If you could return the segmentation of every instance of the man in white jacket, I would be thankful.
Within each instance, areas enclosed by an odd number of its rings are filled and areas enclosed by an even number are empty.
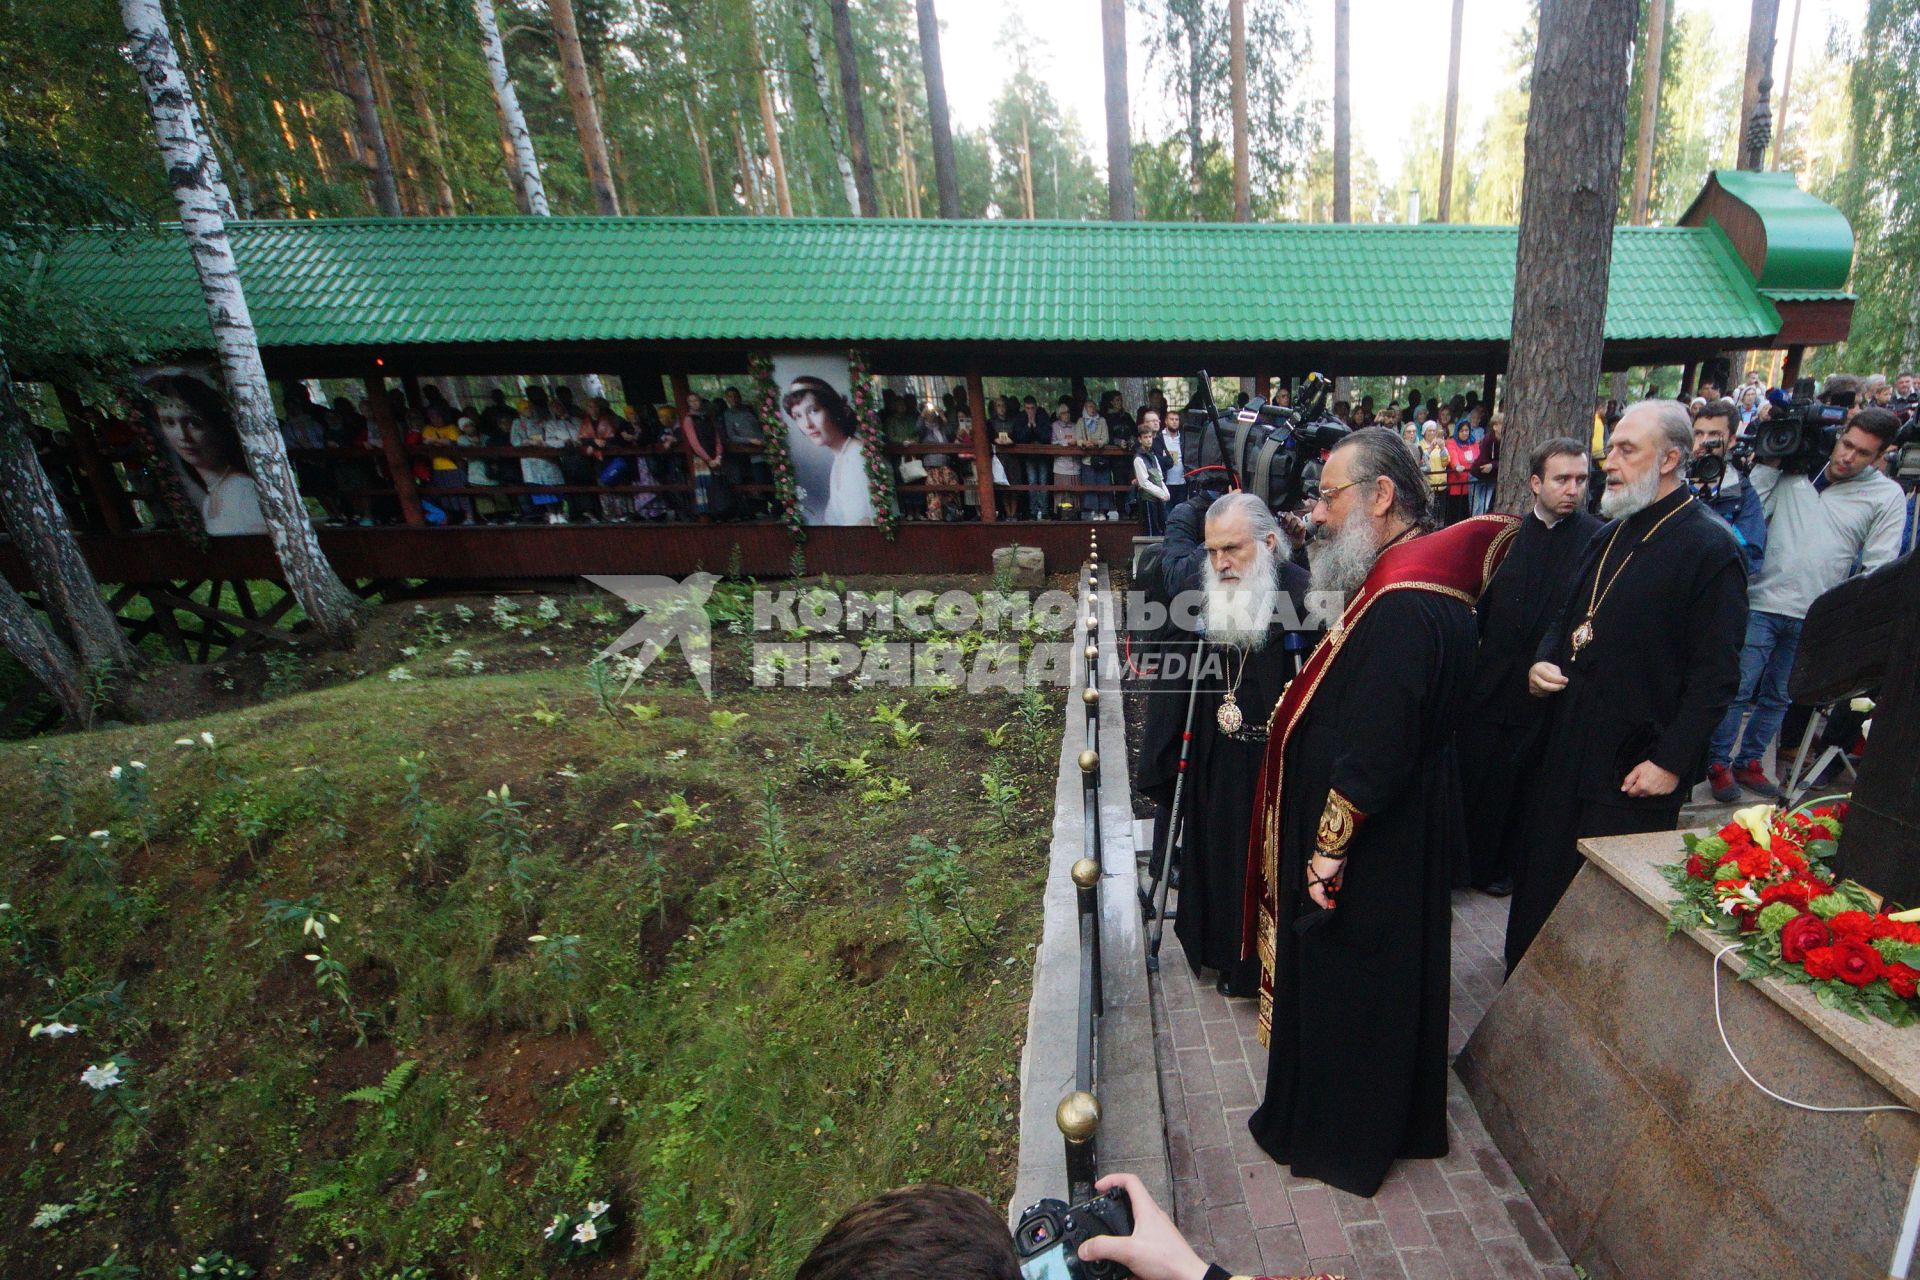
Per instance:
[[[1749,587],[1749,621],[1742,651],[1740,690],[1710,743],[1708,776],[1716,799],[1726,804],[1740,798],[1743,789],[1774,799],[1782,794],[1761,763],[1789,708],[1787,686],[1804,620],[1813,601],[1859,569],[1869,572],[1899,557],[1906,505],[1902,491],[1880,468],[1899,424],[1886,409],[1864,408],[1853,415],[1835,443],[1826,465],[1812,475],[1786,474],[1773,465],[1756,465],[1749,477],[1768,517],[1767,550],[1763,566]]]

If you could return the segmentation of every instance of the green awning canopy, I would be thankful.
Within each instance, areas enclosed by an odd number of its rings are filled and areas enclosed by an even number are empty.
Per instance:
[[[229,231],[263,349],[317,349],[534,348],[616,343],[661,351],[677,345],[775,347],[785,344],[936,344],[940,346],[1328,349],[1347,347],[1503,350],[1509,336],[1517,228],[1449,225],[1300,225],[818,219],[576,217],[234,222]],[[1718,227],[1617,228],[1606,327],[1608,344],[1764,347],[1781,320]],[[184,348],[206,347],[210,333],[185,241],[171,228],[155,238],[76,237],[44,269],[45,286],[102,300],[128,321],[176,332]]]

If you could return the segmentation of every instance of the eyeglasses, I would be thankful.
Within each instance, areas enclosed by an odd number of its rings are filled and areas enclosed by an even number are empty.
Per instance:
[[[1315,496],[1317,501],[1330,502],[1332,498],[1344,490],[1354,487],[1364,481],[1354,480],[1340,485],[1318,488]]]

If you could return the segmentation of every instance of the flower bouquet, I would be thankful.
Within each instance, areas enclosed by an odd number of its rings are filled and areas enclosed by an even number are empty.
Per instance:
[[[1670,911],[1669,932],[1704,926],[1738,941],[1746,966],[1742,979],[1770,976],[1812,987],[1820,1004],[1865,1020],[1871,1015],[1902,1028],[1920,1021],[1920,911],[1885,913],[1876,895],[1854,881],[1836,878],[1829,867],[1849,807],[1845,803],[1783,812],[1764,804],[1741,809],[1712,837],[1684,836],[1685,860],[1659,869],[1678,895]]]

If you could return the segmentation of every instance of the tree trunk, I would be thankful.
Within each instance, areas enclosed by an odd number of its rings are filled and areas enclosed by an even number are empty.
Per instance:
[[[781,217],[792,217],[793,212],[785,165],[772,98],[767,81],[770,69],[757,68],[755,74],[761,118],[774,180],[777,208]],[[757,57],[759,47],[757,38],[755,44]]]
[[[106,603],[33,444],[27,417],[15,400],[4,351],[0,353],[0,509],[4,509],[7,529],[28,569],[54,627],[85,668],[99,674],[101,684],[110,688],[118,671],[136,666],[139,660]]]
[[[699,158],[709,214],[717,216],[719,212],[716,183],[713,169],[710,146],[700,119],[696,114],[693,104],[693,97],[691,94],[682,101],[692,139]]]
[[[520,163],[506,119],[500,108],[499,100],[496,96],[493,101],[497,132],[503,159],[503,172],[509,183],[517,210],[523,216],[530,215],[532,211],[520,178]]]
[[[331,7],[344,0],[315,0],[307,12],[325,52],[337,63],[342,85],[354,109],[362,155],[377,211],[383,216],[398,217],[402,212],[391,156],[364,59],[355,48],[341,42],[339,9]]]
[[[1351,222],[1351,117],[1349,56],[1350,0],[1334,0],[1334,94],[1333,109],[1334,131],[1332,166],[1333,170],[1333,222],[1340,223]]]
[[[747,148],[744,123],[736,110],[733,122],[737,157],[741,175],[742,194],[748,201],[750,209],[757,214],[764,213],[764,199],[760,185],[757,159]]]
[[[892,79],[896,112],[896,145],[902,160],[902,215],[917,219],[921,213],[917,175],[917,167],[913,152],[909,144],[906,129],[907,106],[902,78],[896,74]]]
[[[252,321],[210,177],[218,166],[193,129],[187,113],[188,89],[157,0],[122,0],[121,13],[129,36],[127,54],[142,82],[168,178],[201,284],[240,442],[255,483],[260,509],[289,588],[327,642],[344,646],[354,637],[358,600],[337,577],[322,551],[296,487],[278,427]]]
[[[1526,134],[1503,455],[1523,459],[1541,442],[1556,436],[1587,437],[1601,367],[1610,266],[1624,136],[1626,87],[1638,5],[1635,0],[1549,0],[1542,5]],[[1512,514],[1524,511],[1532,501],[1524,467],[1502,467],[1498,482],[1497,507]]]
[[[357,103],[345,66],[331,14],[320,0],[306,0],[304,12],[311,33],[318,47],[332,88],[351,104]],[[357,109],[346,114],[341,127],[342,142],[350,168],[357,171],[364,192],[369,202],[378,205],[372,177],[373,166],[370,149],[359,132],[359,117]],[[315,117],[303,99],[301,110],[311,123]]]
[[[1229,0],[1230,30],[1230,97],[1233,137],[1234,221],[1241,222],[1251,221],[1250,192],[1250,152],[1247,91],[1246,0]]]
[[[1662,54],[1666,21],[1666,0],[1648,0],[1647,28],[1643,36],[1642,90],[1637,129],[1635,161],[1629,220],[1632,225],[1646,225],[1648,218],[1658,111],[1662,80]]]
[[[1100,0],[1104,72],[1109,214],[1112,221],[1131,221],[1137,218],[1136,202],[1132,171],[1127,71],[1126,20],[1124,0]]]
[[[185,60],[183,67],[190,89],[188,107],[195,132],[208,153],[217,156],[223,151],[231,158],[232,153],[222,138],[216,147],[216,126],[212,119],[205,79],[194,56],[190,37],[184,22],[178,22],[181,32],[181,52]],[[251,200],[246,195],[244,174],[236,167],[236,177],[242,185],[243,199],[237,203],[223,175],[214,189],[223,217],[230,219],[251,216]],[[163,10],[163,19],[170,20]]]
[[[0,575],[0,642],[55,699],[72,722],[81,727],[90,728],[94,723],[93,709],[80,671],[72,653],[4,577]]]
[[[425,134],[429,162],[433,170],[436,210],[440,216],[452,216],[457,209],[449,178],[446,154],[436,117],[426,91],[427,73],[420,59],[417,46],[406,24],[401,23],[396,26],[396,37],[407,64],[406,77],[411,104]]]
[[[535,216],[550,216],[550,210],[531,135],[511,78],[495,15],[493,0],[472,0],[482,36],[483,52],[487,63],[496,105],[513,148],[517,184],[524,197],[528,212]]]
[[[927,92],[928,112],[940,213],[942,219],[956,219],[961,216],[956,168],[941,58],[937,17],[933,0],[916,0],[919,41]]]
[[[1740,115],[1736,122],[1736,153],[1739,168],[1760,168],[1759,158],[1750,150],[1750,130],[1754,111],[1762,96],[1762,81],[1770,81],[1777,26],[1778,0],[1752,0]]]
[[[575,16],[572,0],[548,0],[552,27],[561,62],[563,84],[571,106],[585,160],[587,178],[593,193],[598,212],[604,215],[619,215],[620,206],[613,180],[606,141],[588,74]]]
[[[318,172],[322,180],[331,186],[338,180],[330,156],[318,133],[316,117],[309,102],[303,96],[294,100],[295,107],[300,116],[304,133],[314,156]]]
[[[1783,167],[1780,160],[1788,119],[1788,110],[1797,50],[1797,38],[1802,6],[1801,0],[1796,0],[1791,21],[1786,64],[1781,83],[1776,116],[1777,124],[1773,132],[1773,162],[1776,167]]]
[[[1444,112],[1442,155],[1437,210],[1437,219],[1443,223],[1450,221],[1457,134],[1461,51],[1465,0],[1453,0],[1448,81]]]
[[[878,213],[874,168],[869,145],[856,47],[847,0],[830,0],[839,77],[860,215],[872,217]]]
[[[863,207],[860,189],[855,177],[853,161],[848,153],[846,140],[833,102],[816,22],[810,5],[803,0],[798,6],[798,15],[802,25],[813,83],[848,211],[855,216],[871,215],[871,210]],[[838,55],[838,18],[845,5],[836,2],[834,6],[836,49]],[[843,75],[849,69],[845,58],[839,62]],[[854,94],[847,94],[849,107],[857,100]]]
[[[1034,220],[1037,215],[1032,179],[1030,136],[1027,116],[1024,107],[1021,118],[1020,172],[1023,203],[1023,215],[1028,220]]]
[[[356,0],[359,45],[373,91],[377,115],[383,123],[382,135],[387,146],[403,210],[409,214],[418,214],[421,210],[419,178],[403,140],[389,82],[379,48],[379,39],[369,0]]]
[[[1200,35],[1200,16],[1197,9],[1188,9],[1186,16],[1187,71],[1185,89],[1186,129],[1189,152],[1189,218],[1197,222],[1202,220],[1203,150],[1202,91],[1208,69],[1204,67]]]

